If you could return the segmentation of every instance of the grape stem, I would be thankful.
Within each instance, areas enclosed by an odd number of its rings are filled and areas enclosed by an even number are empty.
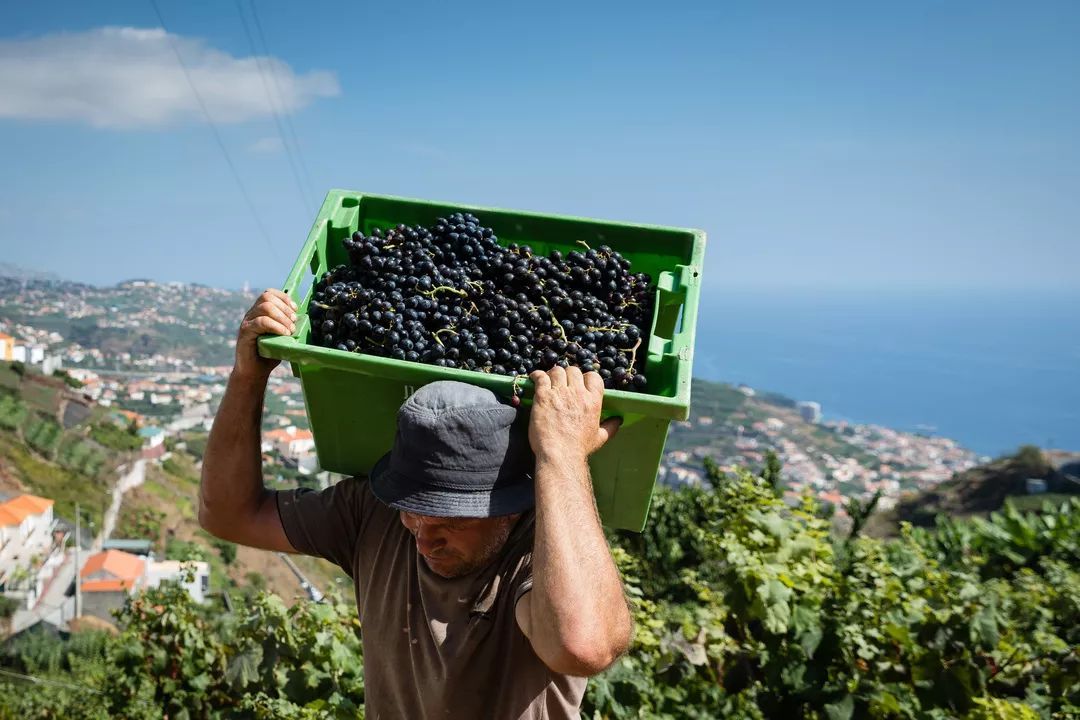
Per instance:
[[[417,291],[421,294],[429,296],[433,298],[440,291],[444,291],[453,293],[462,297],[467,297],[468,295],[466,291],[450,286],[437,286],[429,291]]]
[[[630,361],[630,368],[633,372],[636,362],[636,353],[641,344],[641,338],[639,337],[632,348],[630,350],[631,354]]]
[[[452,326],[447,328],[442,328],[433,332],[433,337],[440,346],[444,346],[444,345],[439,337],[440,333],[449,333],[454,335],[458,335],[456,331]]]

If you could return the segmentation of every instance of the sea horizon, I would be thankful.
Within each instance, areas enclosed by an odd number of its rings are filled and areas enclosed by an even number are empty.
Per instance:
[[[873,424],[948,437],[984,456],[1000,456],[1026,444],[1080,451],[1080,290],[907,290],[849,291],[734,289],[705,290],[698,319],[694,375],[702,379],[748,385],[756,389],[821,403],[825,419]]]

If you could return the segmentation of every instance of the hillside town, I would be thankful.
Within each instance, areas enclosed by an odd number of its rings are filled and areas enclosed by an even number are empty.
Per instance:
[[[780,461],[787,487],[785,495],[793,504],[807,492],[841,512],[849,497],[864,499],[880,492],[879,508],[890,509],[903,494],[928,488],[980,463],[976,454],[948,438],[895,430],[877,425],[824,420],[820,405],[814,401],[792,402],[759,399],[754,388],[722,386],[722,392],[739,397],[739,408],[724,416],[694,412],[689,420],[673,423],[660,473],[661,480],[671,485],[700,485],[704,480],[703,459],[712,458],[724,472],[740,468],[763,468],[770,450]]]
[[[92,318],[97,325],[113,329],[163,327],[192,329],[228,357],[234,349],[233,326],[253,295],[189,285],[136,280],[107,289],[68,283],[25,282],[14,286],[0,308],[0,359],[37,363],[46,375],[61,369],[82,386],[79,391],[98,404],[136,413],[134,418],[150,439],[159,430],[166,434],[190,430],[207,430],[231,369],[229,364],[206,364],[187,353],[140,352],[115,345],[109,352],[72,341],[56,331],[27,324],[33,318],[49,320],[62,313],[70,318]],[[712,415],[696,412],[689,420],[673,423],[659,479],[673,485],[701,483],[703,476],[702,459],[710,456],[723,467],[761,467],[768,449],[776,453],[782,464],[792,494],[809,490],[825,501],[840,505],[843,497],[869,495],[880,490],[886,506],[904,492],[926,488],[978,463],[979,457],[950,439],[895,430],[884,427],[823,419],[821,406],[811,401],[774,406],[759,400],[754,389],[743,386],[734,389],[761,412],[752,417]],[[299,381],[281,367],[271,378],[265,409],[263,450],[269,462],[304,475],[316,473],[318,468]],[[682,448],[679,437],[695,437],[705,431],[708,441]],[[816,441],[807,428],[827,433],[828,442]],[[5,316],[24,319],[16,323]]]
[[[231,369],[226,359],[233,351],[232,328],[251,295],[137,280],[111,289],[52,283],[25,283],[0,306],[0,361],[24,364],[41,375],[63,377],[72,396],[107,409],[110,421],[137,434],[141,461],[160,464],[168,455],[167,442],[208,432]],[[658,480],[673,486],[702,484],[704,458],[712,458],[722,470],[763,467],[771,450],[780,460],[790,503],[808,492],[842,513],[845,499],[880,493],[883,509],[893,505],[903,494],[930,487],[976,464],[979,458],[950,439],[825,419],[819,404],[763,395],[746,386],[706,384],[695,390],[694,412],[688,420],[672,424]],[[36,608],[60,621],[87,614],[107,620],[127,595],[186,572],[176,561],[157,559],[144,538],[98,539],[83,537],[75,544],[74,528],[52,516],[52,499],[23,494],[0,504],[0,588],[28,614]],[[283,365],[272,373],[264,405],[262,450],[268,478],[287,484],[325,485],[332,478],[320,470],[299,380]],[[103,335],[108,347],[90,346],[67,337],[58,316],[91,322],[100,330],[161,332],[162,327],[198,332],[203,348],[214,347],[209,359],[167,339],[141,347],[138,342],[119,343],[116,336]],[[190,593],[201,600],[206,594],[209,570],[204,562],[184,576]],[[198,317],[198,297],[221,299],[216,311]],[[77,325],[67,325],[69,332],[96,337]],[[73,559],[75,545],[80,545],[81,559]],[[136,301],[153,305],[133,310]]]

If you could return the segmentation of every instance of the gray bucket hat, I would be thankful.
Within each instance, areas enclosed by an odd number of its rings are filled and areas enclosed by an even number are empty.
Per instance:
[[[397,415],[397,429],[393,449],[376,463],[370,474],[370,488],[377,498],[392,508],[437,517],[496,517],[525,511],[535,505],[533,475],[535,460],[528,441],[527,416],[500,400],[493,392],[470,384],[452,381],[439,381],[421,387],[402,404]]]

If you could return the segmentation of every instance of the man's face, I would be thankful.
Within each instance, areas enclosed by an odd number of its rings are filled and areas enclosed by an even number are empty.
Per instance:
[[[491,563],[502,549],[512,529],[520,514],[491,518],[440,518],[399,511],[401,522],[414,536],[418,552],[432,571],[441,577],[452,578],[466,575]]]

